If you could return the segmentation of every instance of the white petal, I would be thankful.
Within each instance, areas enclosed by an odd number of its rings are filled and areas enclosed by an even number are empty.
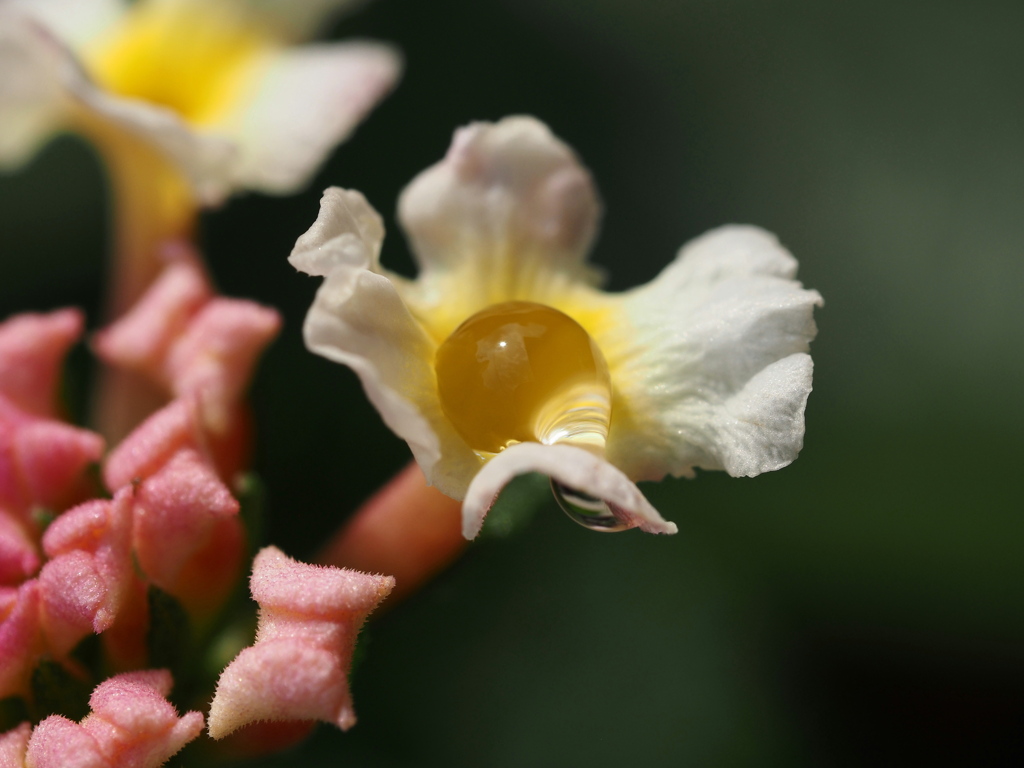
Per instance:
[[[726,401],[716,414],[714,424],[716,442],[729,448],[721,452],[724,468],[731,476],[749,476],[781,468],[791,463],[802,447],[804,430],[804,411],[811,388],[813,364],[809,354],[795,353],[768,366],[759,372],[737,393]]]
[[[359,377],[367,395],[391,430],[407,441],[429,482],[447,495],[460,499],[481,462],[457,435],[440,408],[433,365],[436,346],[408,310],[390,279],[374,271],[381,233],[379,220],[360,194],[333,189],[325,193],[317,222],[298,242],[289,260],[299,269],[326,277],[306,318],[303,334],[309,350],[352,368]]]
[[[381,245],[384,235],[383,220],[359,191],[331,187],[325,191],[322,197],[318,218],[310,229],[299,238],[289,258],[289,262],[298,270],[313,276],[327,276],[338,266],[345,265],[376,270]]]
[[[502,489],[517,476],[533,472],[539,472],[552,478],[557,482],[604,501],[611,506],[617,517],[647,532],[673,534],[677,532],[676,524],[664,520],[623,472],[587,450],[567,445],[544,445],[537,443],[521,443],[507,448],[489,461],[479,472],[471,483],[463,504],[463,536],[467,539],[474,539],[481,530],[486,514],[493,505]]]
[[[596,230],[600,207],[589,173],[580,164],[571,149],[554,137],[545,125],[530,117],[511,117],[494,124],[477,123],[458,130],[445,159],[417,176],[404,191],[399,202],[399,218],[408,234],[422,274],[406,298],[417,305],[419,315],[428,317],[435,312],[461,315],[461,320],[486,305],[514,299],[542,300],[565,284],[596,283],[596,273],[582,263]],[[448,305],[454,301],[458,305],[457,313]]]
[[[311,45],[285,50],[264,65],[258,90],[236,113],[215,127],[236,141],[241,150],[234,180],[241,187],[276,193],[289,193],[305,185],[329,152],[347,137],[355,127],[394,85],[401,71],[401,58],[395,49],[384,45],[365,43],[345,43],[333,45]]]
[[[54,35],[64,43],[76,48],[100,34],[121,17],[127,6],[125,0],[0,0],[0,8],[15,8],[30,14],[37,19]]]
[[[802,446],[804,406],[811,387],[811,364],[806,352],[816,332],[812,311],[822,303],[819,293],[804,289],[794,278],[796,262],[771,234],[753,227],[730,226],[718,229],[689,244],[653,282],[624,295],[623,322],[598,339],[613,373],[614,396],[612,425],[608,445],[609,459],[636,479],[659,479],[667,474],[691,475],[694,468],[724,469],[733,475],[751,476],[790,464]]]
[[[71,120],[72,111],[80,111],[85,119],[131,132],[152,143],[169,157],[192,184],[198,198],[206,204],[216,204],[230,193],[237,148],[229,141],[221,137],[192,130],[177,115],[165,108],[136,100],[117,97],[96,88],[86,76],[74,55],[37,22],[15,11],[0,9],[0,164],[13,165],[23,161],[63,123]]]
[[[43,142],[47,140],[58,127],[67,107],[61,72],[74,66],[71,54],[36,21],[19,12],[0,4],[0,167],[15,167],[28,160]]]
[[[167,155],[192,186],[198,200],[204,205],[213,206],[220,204],[233,190],[233,172],[238,156],[238,148],[228,139],[213,133],[194,130],[172,111],[161,106],[137,100],[118,97],[98,89],[82,78],[72,78],[67,84],[74,99],[94,116],[145,139]]]

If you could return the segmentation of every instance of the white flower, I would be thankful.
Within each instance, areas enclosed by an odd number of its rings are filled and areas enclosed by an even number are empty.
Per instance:
[[[383,233],[381,219],[358,192],[332,188],[325,192],[316,224],[298,240],[289,260],[298,270],[325,278],[305,321],[304,336],[310,350],[353,368],[387,425],[408,442],[427,479],[448,495],[462,500],[465,537],[475,536],[498,492],[514,475],[543,472],[584,506],[605,501],[608,512],[590,527],[638,527],[651,532],[674,533],[632,481],[694,475],[694,468],[726,470],[732,476],[751,476],[788,465],[801,449],[812,368],[807,348],[816,331],[811,311],[822,299],[794,279],[798,263],[771,234],[751,226],[723,226],[688,244],[665,270],[649,284],[615,295],[596,289],[597,274],[583,262],[597,228],[599,205],[591,179],[570,149],[533,118],[513,117],[494,124],[476,123],[458,131],[445,159],[416,177],[400,197],[399,214],[421,271],[412,281],[380,268],[378,256]]]
[[[198,201],[214,205],[239,188],[285,194],[302,186],[334,145],[340,143],[395,82],[401,69],[400,56],[389,46],[366,42],[290,45],[312,33],[327,16],[353,0],[105,0],[0,0],[0,167],[20,165],[56,131],[71,128],[95,136],[123,132],[143,138],[167,156],[189,182]]]

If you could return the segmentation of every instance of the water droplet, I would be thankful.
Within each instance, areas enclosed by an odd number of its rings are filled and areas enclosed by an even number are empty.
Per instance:
[[[585,329],[571,317],[551,307],[531,302],[514,301],[494,305],[468,318],[439,346],[434,363],[441,407],[458,433],[476,453],[486,460],[518,442],[565,443],[600,452],[604,449],[611,416],[610,376],[603,355]]]
[[[607,504],[601,500],[559,483],[551,478],[551,489],[558,504],[570,519],[591,530],[602,532],[614,532],[626,530],[633,527],[617,519]]]

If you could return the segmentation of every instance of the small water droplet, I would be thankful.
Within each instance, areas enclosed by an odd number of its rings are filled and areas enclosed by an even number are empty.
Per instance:
[[[551,478],[551,486],[552,492],[559,506],[574,521],[591,530],[602,532],[614,532],[626,530],[632,527],[616,518],[610,508],[604,501],[557,482]]]

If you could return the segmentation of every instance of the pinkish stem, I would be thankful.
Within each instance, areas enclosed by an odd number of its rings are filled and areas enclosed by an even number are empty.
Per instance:
[[[467,543],[461,532],[461,503],[448,497],[427,484],[422,472],[416,462],[411,462],[358,510],[318,555],[318,563],[395,576],[396,586],[390,599],[383,604],[385,608],[417,590],[456,559]]]
[[[188,183],[160,151],[129,132],[98,123],[83,115],[78,127],[92,142],[103,159],[108,174],[112,203],[113,241],[103,321],[109,322],[123,315],[151,284],[164,265],[159,255],[165,244],[172,241],[192,241],[197,219],[197,203]],[[166,397],[137,374],[107,368],[100,373],[93,406],[93,424],[113,445],[126,435],[144,418],[166,402]]]

